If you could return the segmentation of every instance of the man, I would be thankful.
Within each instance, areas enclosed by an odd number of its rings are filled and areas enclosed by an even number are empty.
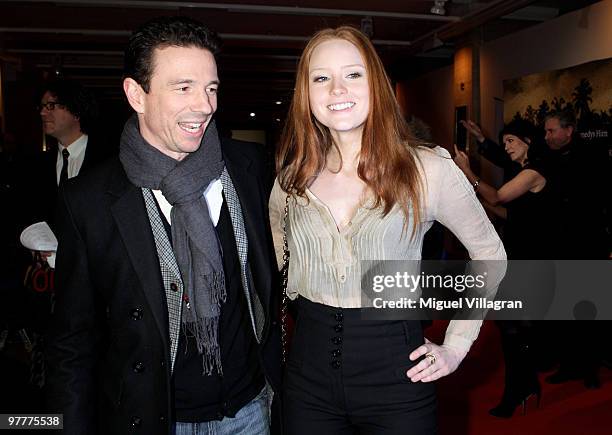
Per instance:
[[[148,435],[177,433],[265,434],[269,431],[267,383],[276,389],[280,380],[280,329],[277,321],[278,305],[273,288],[276,278],[266,206],[264,163],[257,147],[229,140],[220,143],[213,120],[219,83],[215,59],[218,44],[214,34],[198,22],[178,17],[152,20],[131,36],[125,54],[124,92],[135,113],[126,124],[121,138],[119,158],[61,189],[59,205],[59,244],[57,264],[57,299],[48,349],[49,404],[64,415],[64,434],[109,434],[140,433]]]
[[[89,135],[97,117],[97,105],[93,95],[77,82],[63,79],[46,84],[38,107],[42,122],[44,133],[57,140],[57,150],[53,146],[51,152],[43,153],[42,158],[23,171],[30,178],[24,181],[27,191],[24,196],[29,199],[24,208],[26,215],[23,222],[27,225],[39,221],[46,221],[52,224],[58,187],[60,183],[87,171],[110,156],[112,152],[112,147],[105,147]]]
[[[111,149],[105,146],[91,134],[98,117],[98,106],[93,94],[76,81],[65,79],[57,79],[45,84],[41,91],[40,102],[37,107],[41,119],[43,131],[47,138],[47,150],[20,162],[21,179],[18,187],[21,205],[18,209],[21,230],[34,223],[44,221],[55,231],[55,210],[59,185],[69,179],[86,172],[103,161],[111,155]],[[53,275],[49,272],[44,273],[46,278],[33,279],[31,275],[33,262],[43,265],[52,252],[32,251],[22,258],[19,273],[29,289],[36,281],[36,291],[23,292],[19,296],[27,299],[16,302],[18,315],[22,319],[29,318],[26,323],[40,333],[46,329],[52,305]]]
[[[581,141],[576,131],[576,120],[573,111],[566,110],[550,112],[545,119],[545,140],[551,152],[547,155],[548,170],[545,175],[549,181],[557,208],[556,212],[557,220],[551,224],[557,227],[558,234],[565,235],[558,247],[559,259],[606,259],[609,253],[608,238],[606,234],[606,209],[609,204],[609,175],[606,169],[607,155],[606,150]]]
[[[17,224],[17,234],[33,223],[44,221],[54,230],[55,208],[59,184],[67,180],[90,170],[112,154],[112,148],[103,146],[91,133],[98,114],[97,104],[93,95],[78,82],[59,78],[44,85],[38,107],[41,118],[44,133],[50,137],[52,143],[50,151],[39,153],[32,158],[26,158],[16,163],[18,175],[15,188],[18,206],[14,207]],[[11,296],[15,298],[11,302],[11,317],[14,317],[16,326],[24,326],[38,333],[45,331],[52,305],[53,275],[49,270],[33,268],[34,264],[44,265],[51,252],[19,250],[15,272],[25,284],[28,291],[18,288]],[[32,371],[33,377],[39,379],[38,384],[43,383],[44,376],[42,367],[39,363]],[[31,337],[35,344],[35,353],[32,359],[37,360],[39,346],[37,346],[39,336],[35,335]]]
[[[576,122],[574,113],[566,110],[550,112],[545,119],[545,140],[551,152],[547,160],[548,169],[545,173],[553,199],[555,220],[551,224],[555,233],[560,235],[555,250],[558,254],[557,259],[570,260],[605,260],[609,253],[609,238],[606,228],[606,209],[609,205],[610,195],[610,183],[609,174],[605,167],[607,157],[604,150],[599,150],[580,141],[576,131]],[[597,374],[601,344],[597,336],[600,325],[586,321],[576,322],[556,322],[550,326],[552,336],[557,336],[557,347],[561,364],[559,370],[546,378],[547,382],[555,384],[574,379],[582,379],[586,388],[598,388],[600,384]],[[578,347],[592,350],[585,353],[578,351]]]

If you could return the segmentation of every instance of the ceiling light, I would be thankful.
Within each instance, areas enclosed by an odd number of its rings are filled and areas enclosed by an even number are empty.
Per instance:
[[[446,0],[434,0],[434,5],[431,9],[430,12],[433,14],[442,16],[446,14],[446,11],[444,7],[445,5]]]

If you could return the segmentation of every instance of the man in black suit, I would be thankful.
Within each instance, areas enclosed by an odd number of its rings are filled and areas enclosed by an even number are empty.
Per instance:
[[[546,177],[550,180],[551,188],[554,199],[556,220],[551,223],[562,236],[559,244],[556,248],[560,259],[569,259],[606,260],[610,253],[610,246],[606,228],[609,223],[606,219],[610,202],[610,176],[607,166],[607,149],[596,144],[590,144],[582,141],[576,129],[576,118],[574,112],[570,110],[550,112],[545,119],[545,139],[550,151],[547,157]]]
[[[16,189],[18,201],[15,211],[18,233],[31,224],[45,220],[54,232],[55,209],[59,185],[69,179],[85,173],[112,155],[114,147],[104,146],[92,131],[98,116],[98,106],[93,94],[76,81],[64,79],[58,79],[46,83],[41,92],[40,102],[38,106],[44,132],[48,137],[49,150],[17,161],[17,172]],[[11,310],[15,325],[31,328],[40,333],[45,330],[52,304],[53,275],[47,272],[46,279],[36,279],[36,291],[18,291],[11,294]],[[23,250],[19,253],[15,273],[19,275],[23,283],[25,274],[26,287],[32,287],[29,272],[34,261],[43,264],[52,252],[45,252]]]
[[[64,434],[109,434],[140,433],[149,435],[179,433],[268,434],[270,387],[280,386],[280,332],[271,237],[267,215],[263,156],[255,145],[228,140],[220,141],[212,118],[217,107],[218,78],[215,57],[218,45],[215,35],[198,22],[178,17],[150,21],[131,36],[125,55],[124,91],[135,114],[126,124],[121,138],[119,157],[60,188],[58,223],[59,244],[56,279],[56,306],[48,339],[48,397],[50,409],[64,413]]]
[[[108,157],[112,152],[112,148],[103,146],[91,133],[98,114],[97,104],[93,95],[78,82],[64,79],[58,79],[47,83],[41,90],[38,108],[44,133],[48,136],[48,150],[27,157],[21,156],[15,159],[14,196],[12,211],[14,226],[8,231],[12,239],[19,240],[19,234],[27,227],[37,222],[46,221],[54,231],[55,206],[57,201],[58,185],[65,180],[86,172]],[[6,294],[7,299],[0,302],[10,307],[7,317],[12,329],[24,327],[37,333],[45,330],[52,304],[53,275],[48,271],[38,279],[32,279],[34,262],[46,266],[45,261],[53,252],[28,251],[20,246],[14,251],[15,261],[7,273],[19,277],[19,282],[26,283],[26,292],[20,285]],[[39,337],[35,336],[34,341],[38,342]]]
[[[51,150],[43,153],[36,159],[27,161],[23,173],[29,178],[22,181],[24,194],[28,201],[23,208],[25,225],[40,221],[46,221],[52,225],[59,183],[86,172],[107,158],[112,154],[113,148],[104,145],[91,133],[98,116],[98,106],[92,94],[78,82],[64,79],[59,79],[45,84],[38,107],[41,118],[44,133],[57,141],[57,146],[51,146]]]
[[[610,174],[606,167],[607,161],[607,150],[583,143],[577,133],[575,114],[570,110],[550,112],[545,119],[545,140],[550,150],[545,175],[549,182],[554,208],[553,212],[554,220],[550,223],[555,233],[560,235],[556,241],[555,251],[558,259],[567,260],[607,260],[610,253],[610,247],[607,218],[610,204]],[[574,379],[582,379],[587,388],[594,389],[600,386],[598,371],[601,350],[600,329],[604,329],[604,322],[583,321],[573,322],[556,322],[550,326],[551,336],[555,336],[560,362],[559,370],[546,378],[547,382],[555,384]],[[575,350],[579,345],[592,350],[581,355]]]

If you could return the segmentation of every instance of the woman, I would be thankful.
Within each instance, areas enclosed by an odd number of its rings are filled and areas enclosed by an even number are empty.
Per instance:
[[[287,203],[286,231],[290,258],[287,292],[291,299],[297,298],[298,315],[284,385],[285,427],[289,434],[404,434],[409,427],[411,434],[433,434],[436,430],[434,381],[454,371],[466,355],[481,326],[477,321],[451,321],[442,346],[424,340],[419,321],[378,321],[361,319],[360,260],[420,259],[423,236],[436,219],[452,230],[466,246],[473,259],[505,259],[505,249],[462,173],[456,167],[445,150],[420,147],[412,139],[401,114],[384,68],[368,38],[352,27],[341,27],[318,32],[307,44],[298,66],[295,92],[277,155],[278,176],[270,200],[270,215],[278,263],[282,262],[285,207]]]
[[[490,206],[504,205],[507,210],[502,210],[501,217],[506,218],[504,244],[510,259],[533,259],[548,258],[550,247],[549,243],[538,243],[547,232],[543,220],[549,205],[547,183],[543,173],[541,161],[533,150],[535,146],[531,146],[537,136],[537,130],[531,123],[521,120],[514,120],[504,127],[500,135],[507,154],[512,161],[519,164],[521,169],[517,175],[498,189],[482,181],[471,170],[468,157],[464,152],[455,149],[455,162],[464,173],[472,184],[477,184],[476,191]]]
[[[465,174],[470,182],[477,186],[476,191],[491,206],[505,205],[507,209],[498,214],[507,219],[505,227],[504,241],[510,260],[543,260],[555,257],[551,252],[552,241],[548,233],[547,217],[550,209],[547,192],[547,179],[543,176],[532,146],[536,137],[536,129],[532,124],[521,120],[514,120],[504,127],[500,135],[506,151],[511,160],[521,166],[520,172],[513,178],[498,189],[481,181],[471,170],[468,157],[465,153],[456,149],[455,163]],[[541,390],[537,375],[536,363],[539,358],[535,352],[542,346],[537,339],[538,327],[533,321],[496,321],[500,330],[505,367],[505,382],[504,391],[500,403],[489,411],[492,416],[510,418],[519,404],[523,404],[523,413],[528,398],[535,396],[539,405]],[[546,299],[546,284],[539,289],[538,300]],[[543,275],[544,264],[537,263],[538,275]]]

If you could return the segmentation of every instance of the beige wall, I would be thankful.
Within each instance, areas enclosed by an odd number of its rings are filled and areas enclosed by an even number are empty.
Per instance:
[[[540,72],[564,68],[595,60],[603,59],[612,57],[612,0],[605,0],[585,8],[496,40],[482,46],[480,51],[481,115],[481,123],[485,131],[494,138],[497,136],[495,117],[495,98],[501,99],[503,95],[503,80]],[[420,117],[431,126],[435,143],[446,146],[452,143],[453,133],[455,94],[454,84],[456,69],[452,66],[437,70],[405,83],[398,83],[397,90],[398,98],[406,114]],[[486,179],[499,178],[499,174],[495,174],[492,166],[484,164],[482,173]]]
[[[483,46],[481,50],[481,82],[482,126],[492,134],[495,134],[494,97],[503,98],[503,80],[523,76],[534,73],[566,68],[587,62],[612,57],[612,0],[605,0],[588,7],[532,27],[525,30],[496,40]]]

